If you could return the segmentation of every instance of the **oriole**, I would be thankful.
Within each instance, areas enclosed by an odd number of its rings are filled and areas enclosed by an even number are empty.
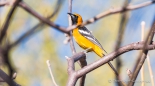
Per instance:
[[[100,57],[104,57],[106,52],[103,48],[101,44],[99,42],[92,34],[87,28],[83,26],[79,26],[80,25],[84,22],[83,21],[82,17],[78,14],[67,13],[71,16],[72,24],[73,25],[78,25],[78,26],[77,28],[73,29],[73,32],[72,33],[75,40],[80,47],[84,49],[88,49],[89,50],[88,52],[94,51],[92,52],[94,52]],[[110,62],[108,63],[110,67],[114,70],[114,71],[117,75],[117,72]]]

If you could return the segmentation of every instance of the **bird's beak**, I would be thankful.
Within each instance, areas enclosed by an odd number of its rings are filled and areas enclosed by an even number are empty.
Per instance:
[[[70,13],[66,13],[69,14],[70,16],[74,14]]]

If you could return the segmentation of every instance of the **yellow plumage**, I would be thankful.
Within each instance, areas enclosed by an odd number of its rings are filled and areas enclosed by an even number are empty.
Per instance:
[[[98,56],[103,57],[105,53],[103,52],[106,52],[103,48],[101,44],[99,42],[91,33],[87,28],[83,26],[80,26],[76,28],[73,30],[73,36],[75,40],[80,47],[84,49],[88,49],[90,51],[88,52],[94,51]],[[71,16],[72,24],[75,25],[81,25],[83,22],[82,17],[78,14],[67,13]],[[116,75],[118,75],[118,73],[110,62],[108,62],[108,65],[112,68]]]
[[[103,55],[103,50],[97,45],[92,42],[83,36],[79,33],[78,28],[77,28],[73,30],[73,36],[75,40],[80,47],[84,49],[88,49],[91,48],[90,52],[91,51],[94,51],[98,56],[103,57],[104,53]]]

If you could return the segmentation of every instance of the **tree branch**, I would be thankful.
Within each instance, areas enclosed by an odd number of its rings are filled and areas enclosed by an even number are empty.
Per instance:
[[[0,7],[7,5],[11,4],[10,3],[9,1],[3,0],[4,1],[0,1]]]
[[[56,29],[65,33],[69,33],[70,32],[66,30],[66,28],[60,26],[55,24],[48,19],[47,19],[40,15],[26,4],[26,3],[22,1],[22,2],[19,3],[19,6],[25,10],[29,13],[33,15],[33,16],[37,18],[41,21],[52,27],[56,28]]]
[[[19,44],[20,42],[21,44],[21,40],[22,41],[35,33],[37,29],[41,26],[45,25],[45,23],[41,22],[37,24],[32,28],[25,33],[20,37],[13,43],[6,47],[10,48],[9,49],[9,50],[13,47]],[[49,19],[55,16],[59,11],[61,7],[63,1],[62,0],[58,0],[55,8],[56,8],[54,12],[49,16],[46,18]]]
[[[77,53],[71,57],[69,58],[68,63],[68,68],[69,66],[68,70],[70,74],[69,74],[70,76],[68,80],[67,86],[74,86],[78,78],[79,78],[88,73],[101,66],[109,62],[110,61],[111,61],[116,58],[120,55],[126,52],[128,52],[134,50],[138,50],[143,49],[144,42],[136,42],[138,43],[133,43],[122,47],[117,50],[116,50],[113,52],[105,56],[105,57],[98,60],[92,63],[77,71],[74,70],[74,62],[78,61],[80,59],[85,56],[85,53],[83,52]],[[154,42],[151,44],[146,46],[145,49],[147,50],[151,50],[155,49],[155,42]]]
[[[107,16],[114,14],[123,12],[137,9],[150,5],[154,3],[155,3],[155,0],[151,1],[148,1],[140,4],[134,5],[130,5],[126,6],[125,10],[122,6],[122,8],[120,7],[121,8],[116,8],[110,9],[95,16],[96,17],[91,18],[84,22],[81,26],[83,26],[93,23],[98,20]],[[75,28],[73,27],[78,27],[75,25],[67,28],[69,29],[67,30],[71,30]]]
[[[128,18],[128,13],[127,12],[123,12],[121,15],[121,19],[118,32],[117,34],[117,38],[115,48],[116,51],[122,44],[122,41],[124,37],[124,33],[126,28],[125,28],[127,24]],[[121,69],[122,63],[122,62],[120,58],[121,57],[117,58],[116,59],[116,68],[118,72],[119,74]],[[123,6],[124,11],[129,4],[131,0],[125,0]],[[115,83],[118,84],[116,85],[121,86],[121,81],[118,79],[122,77],[119,76],[114,77],[117,78],[115,79],[120,81]]]
[[[154,21],[152,26],[148,34],[144,44],[142,47],[142,51],[139,55],[137,59],[136,64],[133,71],[132,77],[129,82],[128,85],[129,86],[133,86],[135,81],[142,66],[143,65],[147,55],[148,51],[146,48],[148,44],[151,44],[154,36],[155,30],[155,21]]]
[[[4,72],[0,69],[0,76],[4,82],[5,81],[9,86],[21,86],[16,83],[17,82],[12,81],[14,80],[12,79]]]
[[[93,18],[90,19],[85,22],[80,26],[82,26],[92,23],[104,17],[109,15],[118,13],[127,11],[136,9],[144,7],[154,3],[155,1],[155,0],[151,1],[148,1],[141,4],[135,5],[131,5],[127,6],[125,10],[122,8],[117,8],[106,11],[99,14]],[[68,33],[72,30],[78,26],[74,25],[73,25],[66,28],[64,27],[58,26],[60,25],[55,24],[49,20],[43,17],[33,10],[24,2],[20,2],[19,5],[21,7],[28,12],[37,18],[41,21],[47,24],[52,27],[53,27],[58,30],[65,33]]]
[[[14,12],[18,4],[21,0],[15,0],[15,1],[8,14],[7,13],[7,17],[1,29],[0,30],[3,30],[1,31],[0,32],[0,43],[1,43],[3,39],[6,34],[6,32],[9,26],[11,20]]]

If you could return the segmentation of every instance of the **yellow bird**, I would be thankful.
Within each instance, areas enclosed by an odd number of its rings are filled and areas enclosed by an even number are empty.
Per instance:
[[[96,53],[99,57],[104,57],[106,52],[103,48],[101,44],[99,42],[92,34],[86,27],[82,26],[79,26],[73,30],[73,36],[75,40],[80,47],[84,49],[86,49],[89,51],[87,52],[92,52],[92,51]],[[71,16],[72,24],[73,25],[80,25],[84,22],[83,21],[82,17],[78,14],[67,13]],[[115,69],[110,62],[108,63],[109,65],[117,75],[118,75],[117,71]]]

